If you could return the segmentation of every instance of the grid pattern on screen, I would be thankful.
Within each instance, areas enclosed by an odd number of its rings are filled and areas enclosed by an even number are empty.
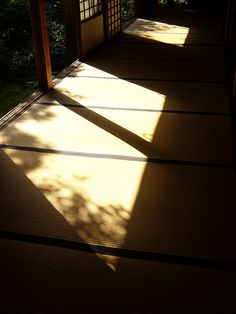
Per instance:
[[[96,15],[101,13],[102,11],[102,0],[80,0],[80,14],[81,22],[89,19]]]
[[[121,31],[121,7],[120,0],[108,0],[107,3],[107,7],[108,25],[108,31],[109,37],[112,37]]]

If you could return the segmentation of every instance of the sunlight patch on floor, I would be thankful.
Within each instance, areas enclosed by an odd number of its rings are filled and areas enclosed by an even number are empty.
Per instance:
[[[136,84],[120,79],[104,79],[100,76],[89,79],[89,84],[87,78],[77,76],[75,77],[67,77],[55,87],[55,90],[60,91],[75,100],[81,105],[90,107],[94,106],[105,107],[112,109],[121,108],[129,109],[158,110],[163,110],[166,96],[162,94]],[[53,99],[49,94],[43,100],[50,103]],[[89,76],[91,66],[84,74]]]
[[[154,41],[163,42],[163,43],[176,45],[181,47],[185,44],[187,37],[189,33],[189,28],[181,26],[163,23],[158,22],[150,20],[142,19],[138,19],[123,31],[127,34],[144,38],[149,39]]]
[[[0,133],[0,142],[4,144],[31,147],[39,147],[57,150],[63,150],[71,152],[98,154],[111,154],[123,156],[146,157],[146,155],[125,142],[125,138],[122,140],[106,131],[102,127],[102,122],[100,127],[80,116],[81,107],[77,113],[76,113],[60,105],[58,106],[52,106],[34,105],[20,117],[15,121],[13,125]],[[46,117],[41,120],[36,119],[43,110],[47,113]]]
[[[157,126],[162,115],[162,112],[147,112],[137,111],[115,110],[97,109],[93,109],[93,111],[98,113],[106,118],[138,136],[143,139],[147,142],[152,143]]]
[[[114,79],[118,79],[118,77],[108,72],[102,70],[98,68],[92,66],[85,63],[79,63],[78,67],[71,72],[69,73],[69,77],[88,77],[86,78],[100,77]]]
[[[64,156],[52,154],[32,153],[12,150],[6,150],[7,155],[18,165],[19,165],[27,176],[49,201],[63,216],[70,225],[74,227],[79,236],[85,243],[110,246],[115,247],[122,247],[125,241],[128,223],[132,216],[132,211],[138,194],[146,163],[125,161],[117,160]],[[101,255],[110,267],[114,270],[119,259]],[[27,162],[29,155],[33,159],[37,159],[41,161],[36,168],[28,168]]]
[[[42,97],[0,134],[0,142],[4,144],[22,147],[24,151],[8,147],[6,153],[23,171],[27,176],[57,210],[76,231],[79,241],[92,244],[115,247],[124,247],[128,226],[146,167],[146,160],[151,155],[152,147],[151,143],[164,107],[166,96],[143,87],[118,78],[111,74],[86,64],[81,64],[65,78],[50,92]],[[106,255],[98,255],[103,258],[109,267],[115,271],[119,258]],[[78,156],[68,156],[67,153],[72,152]],[[37,151],[37,149],[45,149],[44,153]]]

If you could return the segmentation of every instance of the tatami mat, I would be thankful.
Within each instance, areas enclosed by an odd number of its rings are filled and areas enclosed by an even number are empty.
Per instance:
[[[165,113],[153,112],[120,110],[92,109],[94,112],[121,127],[125,130],[124,134],[119,137],[124,141],[131,144],[134,147],[138,148],[133,141],[129,143],[129,138],[125,134],[126,130],[134,134],[146,142],[143,146],[142,153],[148,157],[153,158],[158,158],[170,160],[183,160],[203,162],[224,163],[233,164],[234,160],[232,141],[232,136],[231,119],[228,117],[210,116],[194,115],[181,115],[177,113]],[[84,109],[78,108],[72,109],[82,117]],[[120,151],[120,155],[125,155],[126,152]]]
[[[234,291],[236,256],[234,250],[236,235],[235,222],[236,188],[231,121],[229,113],[229,95],[223,51],[221,46],[222,32],[217,34],[219,23],[210,20],[182,19],[172,17],[164,24],[148,21],[146,35],[123,34],[113,42],[94,51],[87,59],[57,83],[53,90],[41,97],[24,112],[11,120],[0,134],[0,189],[1,199],[0,222],[1,276],[2,294],[0,304],[0,312],[5,313],[151,313],[173,314],[234,313]],[[136,32],[134,24],[128,29]]]
[[[97,109],[91,109],[75,106],[66,108],[60,105],[47,106],[35,104],[21,116],[11,125],[1,132],[0,137],[1,144],[13,146],[29,147],[59,150],[78,153],[102,154],[119,156],[121,158],[131,157],[138,158],[155,158],[171,160],[233,164],[233,152],[231,130],[231,121],[229,117],[193,115],[182,115],[175,113],[165,113],[144,111]],[[61,99],[63,103],[63,95]]]
[[[129,81],[135,83],[152,91],[155,91],[165,96],[165,102],[163,108],[164,110],[189,111],[195,112],[218,113],[229,113],[229,105],[230,101],[229,90],[227,84],[208,83],[200,82],[196,83],[188,82],[177,82],[145,81],[140,80],[138,81],[133,80]],[[147,101],[147,107],[149,102]]]
[[[215,33],[222,34],[224,31],[223,26],[224,28],[223,22],[220,18],[218,19],[215,17],[209,17],[209,13],[205,12],[205,16],[203,16],[204,12],[201,12],[201,14],[196,14],[196,12],[187,12],[187,11],[180,13],[173,12],[171,13],[167,10],[166,12],[158,10],[157,12],[153,12],[155,16],[142,18],[145,19],[156,22],[170,25],[174,25],[186,27],[191,28],[192,33]]]
[[[26,151],[6,150],[5,152],[20,168],[22,172],[15,180],[24,180],[14,192],[19,198],[17,212],[11,199],[7,203],[13,182],[6,177],[7,183],[4,203],[10,205],[6,207],[7,212],[1,211],[1,229],[5,230],[47,235],[53,235],[58,232],[59,236],[70,240],[72,235],[67,236],[67,229],[71,224],[73,233],[78,235],[77,242],[81,239],[87,243],[117,247],[124,247],[135,250],[153,251],[201,258],[235,260],[233,248],[236,236],[234,225],[235,213],[235,181],[234,172],[230,170],[152,164],[148,163],[100,158],[67,156],[55,154],[38,153]],[[32,193],[19,193],[23,188],[22,184],[30,188],[29,182],[25,179],[24,174],[32,181]],[[42,195],[36,193],[36,188],[51,202],[47,205]],[[40,199],[34,207],[35,197]],[[33,160],[35,164],[30,164],[29,160]],[[58,227],[53,223],[54,217]],[[47,209],[42,206],[45,202]]]
[[[143,79],[170,80],[180,80],[216,82],[226,82],[226,72],[225,65],[220,63],[214,64],[214,62],[210,62],[208,63],[204,62],[200,63],[193,62],[191,63],[171,61],[166,61],[148,60],[144,62],[140,62],[139,60],[117,60],[115,61],[107,59],[102,59],[90,58],[86,61],[90,66],[96,67],[102,70],[124,79],[132,78]],[[80,75],[89,76],[90,74],[85,72]]]
[[[196,33],[191,34],[191,30],[186,29],[182,34],[168,33],[170,34],[160,33],[152,33],[148,34],[144,31],[139,32],[133,31],[128,31],[123,34],[126,34],[118,37],[118,42],[123,43],[129,43],[150,44],[160,45],[164,44],[169,45],[173,45],[177,47],[200,46],[204,47],[213,46],[220,47],[224,44],[223,37],[224,36],[213,33]]]
[[[56,90],[71,98],[82,105],[90,108],[127,109],[147,111],[169,110],[182,111],[214,113],[229,113],[229,90],[226,84],[209,83],[173,82],[167,82],[144,80],[122,80],[115,77],[108,78],[90,77],[88,82],[88,78],[78,77],[68,77],[64,79],[56,86]],[[40,99],[38,103],[43,103],[50,104],[55,103],[55,94],[50,93]],[[67,100],[65,104],[72,102]]]
[[[219,313],[226,312],[230,314],[234,314],[234,290],[235,274],[219,271],[213,271],[195,268],[178,266],[137,260],[121,259],[115,272],[110,269],[95,255],[66,249],[1,240],[0,245],[2,254],[0,263],[1,267],[1,283],[2,287],[0,307],[1,312],[14,313],[78,313],[156,313]]]
[[[93,57],[106,58],[116,58],[120,59],[124,58],[137,59],[164,59],[182,60],[186,61],[190,60],[215,61],[220,61],[224,60],[224,48],[215,46],[187,46],[181,47],[174,45],[170,45],[161,44],[157,45],[151,42],[150,45],[143,45],[135,42],[131,43],[127,37],[127,44],[116,41],[107,45],[102,47],[93,53]]]
[[[192,31],[191,23],[187,26],[179,25],[168,23],[161,23],[153,20],[147,19],[136,19],[132,24],[125,29],[123,33],[134,36],[134,39],[142,41],[143,38],[154,41],[158,43],[163,43],[177,45],[192,45],[190,44],[199,45],[223,45],[223,34],[215,32],[208,32],[200,29]]]

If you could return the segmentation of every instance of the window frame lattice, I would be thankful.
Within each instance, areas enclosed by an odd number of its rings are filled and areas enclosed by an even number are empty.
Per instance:
[[[102,14],[102,0],[80,0],[80,19],[82,23],[83,23],[101,14]]]
[[[121,0],[108,0],[107,3],[107,9],[108,25],[108,29],[109,37],[113,37],[114,36],[121,31]]]

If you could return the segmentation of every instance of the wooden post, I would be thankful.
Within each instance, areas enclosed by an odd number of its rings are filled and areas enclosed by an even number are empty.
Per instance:
[[[108,10],[107,6],[107,2],[106,0],[102,0],[102,12],[103,16],[104,30],[104,37],[105,41],[107,41],[109,37],[108,22],[108,14],[107,10]]]
[[[80,1],[78,0],[76,0],[74,9],[75,11],[75,16],[76,28],[75,32],[77,48],[77,55],[79,60],[82,61],[83,61],[84,53],[82,38],[81,22],[80,7]]]
[[[29,3],[31,15],[32,31],[34,47],[35,52],[35,56],[37,71],[37,75],[39,83],[39,87],[42,91],[46,91],[53,87],[52,77],[52,73],[50,55],[48,35],[46,20],[45,5],[45,0],[29,0]]]
[[[80,12],[80,4],[78,0],[62,0],[62,2],[64,13],[64,17],[65,29],[67,46],[69,61],[71,62],[78,58],[82,58],[82,51],[81,32],[80,23],[81,25]]]

